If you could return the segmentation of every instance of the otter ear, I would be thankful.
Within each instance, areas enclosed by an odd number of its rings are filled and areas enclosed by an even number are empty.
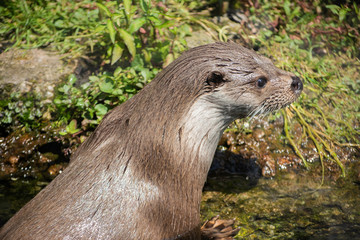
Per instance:
[[[206,80],[206,85],[209,91],[212,91],[217,88],[223,85],[223,84],[228,81],[226,79],[225,81],[224,74],[218,71],[214,71],[210,73]]]

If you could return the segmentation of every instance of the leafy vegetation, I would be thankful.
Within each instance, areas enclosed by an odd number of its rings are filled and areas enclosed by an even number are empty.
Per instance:
[[[24,0],[16,1],[9,0],[2,3],[0,7],[0,35],[2,39],[12,43],[13,47],[30,48],[45,47],[51,44],[51,48],[62,53],[71,53],[72,57],[80,56],[88,47],[93,48],[95,44],[100,44],[98,40],[102,31],[98,18],[99,10],[93,7],[94,3],[90,1],[47,1],[43,0],[35,1],[28,1]]]
[[[34,93],[28,93],[22,96],[20,93],[14,92],[10,96],[0,100],[1,120],[1,125],[4,127],[11,124],[18,125],[28,127],[38,127],[41,125],[39,121],[43,115],[45,108],[44,104],[41,100],[41,96]]]
[[[308,2],[292,2],[286,1],[282,5],[280,1],[267,4],[264,8],[271,9],[268,20],[278,22],[277,31],[264,30],[262,38],[257,38],[255,42],[266,48],[266,53],[279,60],[280,67],[287,70],[298,73],[307,82],[307,86],[298,104],[294,104],[288,115],[301,124],[304,132],[301,140],[298,144],[309,139],[314,143],[322,164],[324,159],[331,159],[339,165],[344,176],[345,174],[344,159],[340,159],[336,153],[341,146],[360,148],[359,131],[355,129],[359,124],[359,69],[360,65],[356,58],[359,54],[359,37],[360,13],[356,3],[348,3],[342,6],[330,4],[326,5],[320,1]],[[299,156],[303,158],[289,134],[287,138]]]
[[[155,4],[145,0],[132,4],[132,1],[106,1],[102,2],[84,1],[60,1],[54,2],[21,0],[23,1],[7,1],[0,9],[1,16],[0,27],[1,40],[13,43],[12,47],[32,48],[45,47],[65,53],[67,57],[74,58],[87,54],[103,53],[101,57],[103,61],[100,65],[105,66],[99,74],[91,76],[88,83],[75,87],[76,77],[72,75],[65,84],[59,87],[53,104],[48,105],[47,109],[41,106],[42,113],[48,110],[52,112],[52,121],[58,125],[62,122],[74,124],[72,120],[86,119],[89,126],[98,124],[103,115],[114,106],[127,100],[153,78],[162,64],[167,65],[187,47],[184,37],[192,31],[187,18],[179,18],[177,13],[171,10],[160,2]],[[0,120],[2,124],[24,125],[29,128],[38,128],[38,122],[34,120],[33,114],[28,114],[24,109],[18,110],[13,107],[15,98],[8,98],[1,102],[4,117]],[[185,6],[176,2],[172,2],[182,14],[190,14]],[[21,96],[30,101],[32,97]],[[111,73],[105,69],[111,69]],[[109,67],[110,63],[114,67]]]
[[[57,119],[62,119],[66,122],[73,119],[84,119],[87,121],[83,121],[83,127],[96,126],[107,112],[115,106],[124,102],[130,98],[155,76],[158,70],[159,69],[154,68],[150,71],[142,66],[142,62],[134,61],[131,67],[124,69],[118,67],[113,74],[106,72],[104,72],[96,76],[91,76],[87,82],[78,87],[74,85],[77,80],[73,74],[69,76],[67,83],[58,88],[58,93],[54,101],[57,111]],[[77,131],[70,131],[71,135]],[[74,122],[70,122],[70,124],[74,124]]]

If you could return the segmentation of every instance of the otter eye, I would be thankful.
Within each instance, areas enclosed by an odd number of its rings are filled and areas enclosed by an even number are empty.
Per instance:
[[[256,82],[256,86],[259,88],[263,88],[266,84],[267,83],[267,79],[265,78],[259,78]]]

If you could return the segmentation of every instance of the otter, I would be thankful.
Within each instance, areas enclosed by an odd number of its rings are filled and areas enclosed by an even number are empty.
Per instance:
[[[236,119],[276,110],[291,104],[301,93],[303,86],[301,79],[291,73],[276,68],[270,60],[248,49],[234,43],[214,43],[193,48],[184,53],[161,72],[137,94],[108,113],[93,133],[74,153],[68,167],[9,220],[0,231],[0,239],[200,239],[200,205],[202,190],[218,143],[224,129]]]

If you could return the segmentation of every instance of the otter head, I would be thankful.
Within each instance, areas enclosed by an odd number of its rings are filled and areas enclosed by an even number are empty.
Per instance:
[[[300,78],[289,72],[278,69],[268,58],[259,55],[255,52],[233,43],[224,44],[220,43],[213,45],[214,56],[209,66],[205,83],[205,89],[206,93],[202,96],[217,105],[233,118],[240,118],[265,113],[279,109],[288,105],[295,101],[304,87]]]

